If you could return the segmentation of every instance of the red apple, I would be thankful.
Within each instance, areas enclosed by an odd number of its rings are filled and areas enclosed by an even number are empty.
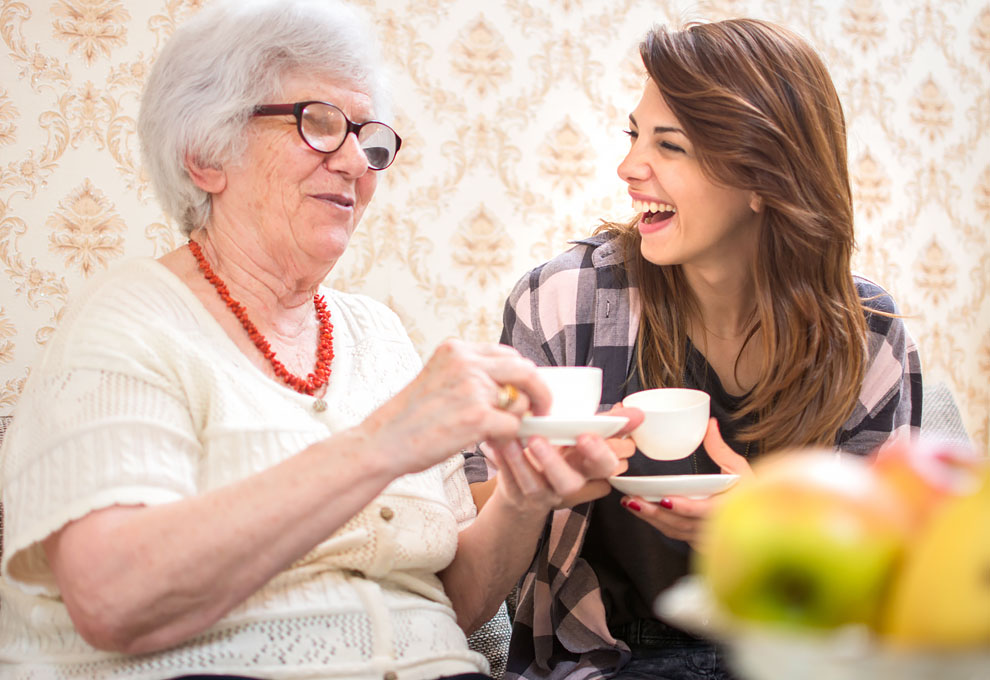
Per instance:
[[[920,528],[937,507],[949,498],[971,492],[978,482],[977,470],[982,459],[972,451],[955,444],[934,440],[918,441],[899,439],[875,452],[869,459],[875,474],[901,499],[907,518],[915,529]]]

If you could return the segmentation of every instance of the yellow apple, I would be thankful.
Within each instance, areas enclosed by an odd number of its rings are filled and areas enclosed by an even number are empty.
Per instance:
[[[899,646],[944,649],[981,648],[990,652],[990,465],[984,461],[982,468],[982,487],[975,492],[950,498],[937,509],[918,533],[893,581],[880,630],[890,642]]]

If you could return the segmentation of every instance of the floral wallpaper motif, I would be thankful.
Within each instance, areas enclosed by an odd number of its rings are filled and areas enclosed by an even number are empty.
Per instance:
[[[353,0],[373,18],[392,76],[397,128],[405,141],[399,159],[386,173],[347,254],[330,275],[331,285],[369,294],[395,309],[425,356],[447,335],[476,340],[497,340],[503,299],[518,277],[606,219],[625,220],[633,212],[615,169],[627,144],[621,132],[644,83],[635,45],[652,23],[746,15],[780,21],[808,37],[828,61],[845,108],[857,220],[856,269],[893,292],[921,349],[927,380],[948,382],[961,406],[966,426],[980,449],[990,450],[990,92],[990,0],[500,0],[480,5],[472,0]],[[12,412],[29,370],[75,292],[122,257],[157,257],[182,242],[178,232],[163,218],[140,167],[135,125],[142,82],[157,52],[174,28],[210,0],[0,0],[0,360],[0,415]]]

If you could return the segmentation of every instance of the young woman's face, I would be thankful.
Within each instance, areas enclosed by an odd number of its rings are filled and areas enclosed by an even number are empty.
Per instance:
[[[628,184],[634,210],[642,213],[638,226],[642,239],[641,252],[647,261],[660,265],[722,266],[730,262],[751,257],[756,248],[759,229],[758,200],[753,192],[724,186],[713,181],[703,173],[692,144],[662,97],[655,83],[650,79],[639,103],[629,118],[631,148],[617,170],[620,177]]]

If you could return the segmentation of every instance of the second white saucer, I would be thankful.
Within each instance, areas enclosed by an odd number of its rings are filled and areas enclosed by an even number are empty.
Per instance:
[[[609,482],[622,493],[639,496],[650,502],[657,502],[667,495],[685,496],[691,498],[703,498],[725,490],[734,484],[740,476],[736,474],[690,474],[686,475],[614,476],[609,478]]]
[[[596,433],[603,437],[608,437],[617,432],[628,422],[628,418],[624,416],[611,416],[601,415],[582,418],[574,418],[558,416],[526,416],[522,418],[518,433],[518,437],[524,440],[532,436],[537,435],[546,437],[551,444],[560,446],[567,445],[574,445],[578,436],[585,433]]]

